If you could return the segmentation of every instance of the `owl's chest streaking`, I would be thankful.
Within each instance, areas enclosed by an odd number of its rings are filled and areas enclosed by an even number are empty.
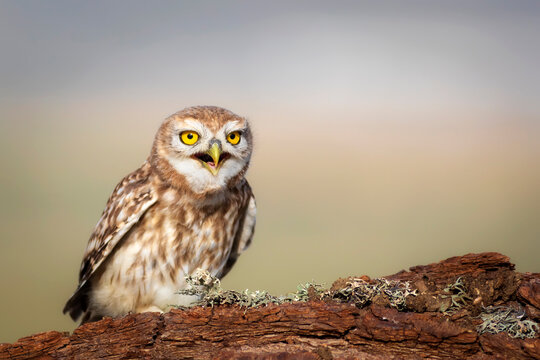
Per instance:
[[[198,267],[207,270],[214,275],[219,275],[228,260],[232,246],[240,224],[240,203],[234,193],[210,203],[205,204],[186,201],[174,190],[163,191],[158,200],[133,227],[116,247],[100,273],[92,279],[92,290],[90,298],[90,306],[105,310],[107,315],[114,316],[132,311],[139,312],[152,305],[163,309],[171,305],[184,305],[192,300],[181,296],[175,293],[185,287],[185,275],[193,273]]]

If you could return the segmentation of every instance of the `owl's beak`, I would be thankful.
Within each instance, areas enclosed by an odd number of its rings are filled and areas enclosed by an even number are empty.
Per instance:
[[[222,154],[222,151],[220,147],[217,143],[214,143],[211,147],[207,152],[206,154],[210,156],[211,157],[213,161],[211,162],[203,162],[203,164],[214,176],[217,175],[218,171],[222,164],[222,161],[220,164],[220,158]]]
[[[211,146],[206,153],[200,153],[193,155],[193,158],[201,162],[201,164],[215,176],[218,172],[224,163],[230,156],[228,153],[222,151],[220,141],[212,141]]]

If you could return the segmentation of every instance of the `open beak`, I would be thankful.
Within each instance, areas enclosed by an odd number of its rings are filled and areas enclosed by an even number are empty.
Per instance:
[[[221,167],[223,161],[221,162],[220,163],[220,158],[222,154],[222,151],[220,147],[217,143],[214,143],[211,147],[206,153],[208,155],[212,158],[212,161],[202,162],[205,167],[215,176],[218,172],[220,167]]]

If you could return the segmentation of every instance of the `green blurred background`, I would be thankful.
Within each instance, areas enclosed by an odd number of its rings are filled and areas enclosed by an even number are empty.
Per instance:
[[[11,342],[24,335],[47,330],[72,330],[76,325],[60,311],[76,285],[78,269],[86,242],[115,183],[144,162],[161,119],[184,107],[199,104],[220,105],[249,118],[255,133],[255,153],[248,177],[259,202],[255,241],[224,281],[225,288],[266,289],[278,295],[295,289],[296,284],[312,280],[329,284],[339,276],[367,274],[371,276],[389,275],[405,268],[471,252],[498,251],[510,256],[519,271],[539,271],[540,237],[540,41],[540,3],[536,1],[372,1],[266,1],[189,2],[104,1],[79,2],[67,1],[0,1],[0,342]]]

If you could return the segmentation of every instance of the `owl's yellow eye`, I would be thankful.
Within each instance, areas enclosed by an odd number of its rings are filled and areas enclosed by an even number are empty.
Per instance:
[[[230,133],[229,133],[227,137],[228,142],[229,142],[234,145],[238,144],[240,140],[241,136],[240,132],[239,131],[235,131]]]
[[[199,136],[196,132],[192,131],[185,131],[181,133],[180,136],[182,142],[187,145],[191,145],[195,144],[198,140]]]

